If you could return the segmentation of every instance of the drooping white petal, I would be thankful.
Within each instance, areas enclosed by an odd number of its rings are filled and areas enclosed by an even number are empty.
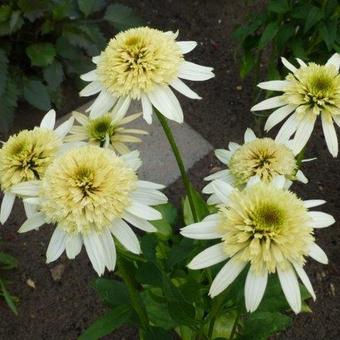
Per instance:
[[[209,247],[195,256],[187,266],[189,268],[194,270],[209,267],[216,264],[221,262],[227,259],[228,257],[225,253],[223,249],[223,243],[219,243]]]
[[[291,113],[295,110],[297,106],[289,104],[290,105],[286,105],[277,109],[272,113],[269,116],[265,124],[265,128],[264,126],[265,131],[269,131],[271,129],[283,120]]]
[[[204,81],[210,79],[214,77],[213,68],[199,65],[191,62],[185,61],[183,61],[180,66],[179,68],[178,77],[184,79],[194,81]]]
[[[223,163],[227,165],[228,165],[230,159],[232,155],[232,152],[229,151],[224,149],[216,149],[215,152],[215,156]]]
[[[278,275],[282,289],[287,300],[287,301],[294,312],[297,314],[301,311],[301,298],[298,280],[292,266],[287,264],[287,268],[284,270],[277,268]]]
[[[137,237],[133,231],[128,225],[127,223],[120,219],[116,219],[112,224],[110,228],[110,229],[112,233],[125,248],[135,254],[140,254],[141,250],[139,241]]]
[[[304,204],[305,208],[309,208],[319,206],[324,204],[327,202],[324,200],[306,200],[302,203]]]
[[[326,65],[333,65],[335,66],[337,70],[339,70],[340,64],[340,55],[339,53],[335,53],[335,55],[334,53],[328,61],[327,61]]]
[[[49,263],[54,261],[58,259],[65,249],[66,243],[67,233],[63,231],[60,227],[56,227],[53,233],[50,241],[48,247],[46,255],[46,263]]]
[[[23,202],[24,206],[25,213],[27,218],[29,218],[33,216],[37,213],[37,206],[35,205],[33,205],[29,203],[24,200]]]
[[[202,99],[197,93],[192,90],[182,81],[178,78],[175,78],[170,84],[173,88],[185,96],[192,99]]]
[[[98,81],[93,81],[87,85],[80,91],[79,95],[84,97],[91,96],[98,93],[99,92],[103,89],[101,83]]]
[[[183,54],[189,53],[190,52],[197,46],[197,42],[195,41],[178,41],[177,44]]]
[[[208,181],[215,180],[221,180],[231,185],[235,184],[234,183],[234,179],[233,176],[230,172],[230,170],[226,169],[227,170],[222,170],[215,173],[204,178],[204,180]]]
[[[303,148],[307,143],[313,131],[315,123],[317,116],[315,115],[310,116],[308,113],[301,121],[299,124],[294,137],[292,145],[294,154],[298,154]]]
[[[135,200],[147,205],[156,205],[163,204],[168,202],[168,198],[161,192],[155,190],[143,189],[138,189],[132,193],[131,197]]]
[[[125,162],[126,162],[129,167],[135,171],[139,169],[142,164],[142,163],[140,156],[140,152],[137,150],[135,150],[120,156],[121,159]]]
[[[97,79],[96,69],[95,69],[91,71],[81,75],[80,78],[85,81],[92,82],[92,81],[96,81]]]
[[[286,184],[286,180],[284,176],[283,175],[280,175],[276,176],[272,179],[271,184],[277,188],[281,189],[284,188],[285,184]]]
[[[209,295],[213,298],[219,294],[224,290],[232,283],[245,267],[247,263],[233,257],[225,264],[216,276],[213,281],[209,291]]]
[[[104,259],[105,261],[105,265],[109,271],[113,271],[115,268],[117,255],[116,257],[116,250],[114,242],[109,229],[105,228],[98,236],[100,240],[102,247]]]
[[[314,301],[316,298],[316,296],[310,281],[308,276],[302,266],[295,263],[293,263],[293,265],[299,277],[306,288],[308,292],[309,292],[313,299]]]
[[[266,90],[277,91],[284,91],[284,90],[290,83],[289,81],[283,80],[275,80],[271,81],[268,81],[259,83],[257,86],[262,89]]]
[[[100,276],[104,273],[105,269],[106,261],[104,254],[103,248],[102,247],[102,243],[97,234],[97,233],[93,232],[88,234],[83,235],[83,239],[86,250],[93,267],[99,276]]]
[[[148,92],[148,97],[155,108],[166,117],[171,120],[173,120],[179,123],[183,123],[183,114],[182,109],[178,100],[174,94],[168,86],[161,86],[157,85],[152,92]]]
[[[1,205],[0,216],[0,223],[3,224],[6,222],[12,210],[14,203],[16,195],[14,193],[10,192],[5,192],[3,198]]]
[[[152,122],[152,117],[153,111],[151,102],[149,98],[143,93],[141,95],[141,100],[143,113],[143,117],[145,121],[149,124],[153,123]]]
[[[85,114],[75,111],[73,111],[72,114],[77,122],[78,122],[82,125],[86,125],[87,124],[89,120],[87,116]]]
[[[56,117],[56,113],[54,109],[51,109],[46,113],[41,122],[40,125],[41,128],[45,128],[50,130],[54,130],[53,129],[55,125]]]
[[[39,192],[40,188],[40,181],[28,181],[26,182],[18,183],[11,188],[11,192],[18,195],[27,196],[37,196]]]
[[[244,138],[244,142],[247,143],[252,141],[256,139],[257,138],[253,130],[249,128],[247,128],[245,132]]]
[[[30,231],[34,229],[38,229],[41,226],[46,223],[44,218],[42,214],[40,213],[38,213],[33,216],[27,219],[22,225],[18,231],[20,233],[22,233]]]
[[[212,194],[207,200],[207,204],[210,205],[214,205],[221,204],[220,200],[216,194]]]
[[[83,240],[81,235],[79,234],[76,234],[72,235],[68,235],[66,239],[66,245],[65,243],[66,250],[66,254],[69,259],[74,259],[80,252],[83,244]]]
[[[251,111],[259,111],[272,109],[278,107],[280,107],[288,103],[285,102],[285,101],[283,96],[281,94],[280,96],[276,96],[271,98],[266,99],[259,103],[255,105],[251,108]]]
[[[121,120],[125,115],[129,108],[131,103],[131,98],[128,96],[124,97],[120,97],[114,107],[111,113],[112,119],[113,117],[113,122]]]
[[[151,223],[146,220],[136,216],[127,212],[125,212],[122,218],[135,227],[141,230],[148,232],[156,232],[157,230]]]
[[[248,272],[245,284],[245,300],[246,308],[248,312],[254,312],[259,305],[263,297],[267,284],[268,276],[268,272],[264,270],[264,273],[257,273],[251,269]]]
[[[289,140],[289,139],[295,132],[298,127],[300,120],[297,114],[293,113],[285,122],[281,127],[275,139],[275,141],[280,142],[278,143],[283,143]],[[291,144],[294,146],[295,142]]]
[[[309,211],[308,213],[309,215],[312,219],[312,227],[315,228],[324,228],[329,226],[335,223],[335,220],[333,216],[329,214],[323,212],[315,211]]]
[[[308,183],[308,179],[307,178],[303,173],[301,170],[298,170],[296,174],[296,179],[301,182],[305,184]]]
[[[128,208],[126,208],[126,211],[138,217],[148,220],[158,220],[162,219],[162,216],[160,212],[155,209],[144,204],[140,203],[136,201],[132,201],[132,202]]]
[[[218,196],[222,203],[223,203],[227,204],[229,200],[229,196],[231,192],[235,190],[232,186],[227,183],[220,180],[216,180],[212,182],[212,186],[214,190],[214,193]]]
[[[286,58],[282,57],[281,56],[281,60],[283,64],[287,69],[293,73],[295,73],[297,69],[297,68],[290,63]]]
[[[137,183],[137,187],[140,188],[147,188],[156,190],[160,190],[165,188],[165,186],[164,185],[152,182],[140,180],[138,180]]]
[[[323,264],[328,264],[328,260],[327,256],[323,250],[315,243],[313,242],[309,250],[309,256],[313,258],[315,260]]]
[[[321,118],[323,131],[328,149],[331,154],[333,157],[337,157],[338,153],[338,141],[336,133],[332,119],[327,117],[325,114],[321,114]]]
[[[74,117],[71,117],[55,129],[55,133],[61,138],[63,138],[68,134],[72,127],[74,123]]]
[[[94,119],[108,112],[113,106],[117,98],[111,95],[111,94],[104,90],[102,90],[93,103],[90,107],[85,110],[88,112],[90,111],[89,118]]]

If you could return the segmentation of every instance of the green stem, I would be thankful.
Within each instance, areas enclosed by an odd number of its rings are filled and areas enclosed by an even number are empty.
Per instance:
[[[241,310],[240,307],[237,311],[237,313],[234,323],[229,339],[229,340],[233,340],[235,335],[236,335],[237,328],[239,319],[241,314]]]
[[[139,295],[138,291],[137,291],[135,282],[132,276],[129,271],[126,260],[120,258],[117,263],[119,274],[125,283],[127,287],[131,303],[131,304],[139,318],[141,326],[145,331],[149,326],[149,322],[145,307],[143,302]]]
[[[176,159],[181,175],[182,179],[188,198],[193,217],[195,222],[199,222],[194,203],[192,189],[190,181],[185,169],[182,157],[176,143],[175,139],[169,126],[166,118],[154,107],[154,111],[157,117],[160,122],[171,147],[174,155]]]

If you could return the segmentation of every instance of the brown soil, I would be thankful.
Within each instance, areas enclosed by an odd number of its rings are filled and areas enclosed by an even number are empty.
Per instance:
[[[228,141],[241,142],[244,131],[248,126],[253,127],[253,119],[249,111],[252,87],[250,81],[241,81],[238,75],[238,67],[234,57],[235,49],[230,35],[235,24],[241,21],[245,13],[251,10],[244,2],[218,0],[202,1],[180,0],[149,0],[139,1],[127,0],[119,2],[128,4],[138,9],[151,26],[166,30],[180,30],[180,39],[196,40],[200,44],[189,56],[191,61],[215,67],[216,78],[211,81],[193,84],[193,88],[205,98],[201,101],[192,101],[180,97],[184,110],[186,121],[215,147],[225,147]],[[33,232],[21,235],[16,232],[24,217],[21,205],[17,204],[15,212],[6,225],[0,232],[0,236],[7,240],[5,248],[20,260],[20,268],[10,274],[12,292],[20,298],[19,316],[15,317],[4,305],[0,305],[0,339],[59,339],[74,339],[100,315],[104,309],[94,292],[89,287],[89,283],[95,276],[88,259],[83,252],[75,261],[69,261],[64,257],[59,261],[51,265],[45,265],[45,253],[52,228],[46,227],[37,234]],[[308,266],[308,271],[316,291],[317,301],[310,304],[314,313],[295,316],[293,327],[275,338],[280,339],[322,339],[333,340],[340,338],[339,318],[340,314],[340,254],[338,250],[340,242],[340,231],[337,225],[317,233],[318,242],[329,256],[330,264],[325,266],[311,262]],[[303,166],[311,184],[295,186],[296,191],[304,198],[323,198],[329,202],[324,209],[340,220],[340,204],[338,200],[340,188],[339,160],[331,158],[327,150],[319,128],[309,144],[307,156],[317,156],[318,160]],[[197,163],[190,172],[194,183],[198,188],[202,188],[202,178],[217,165],[211,153]],[[111,339],[138,339],[135,329],[125,328],[106,338]],[[182,184],[178,181],[166,190],[171,200],[175,201],[183,194]],[[60,281],[53,281],[50,270],[62,263],[66,268]],[[34,280],[36,288],[32,288],[27,285],[27,279]],[[32,124],[32,118],[21,117],[25,124]]]

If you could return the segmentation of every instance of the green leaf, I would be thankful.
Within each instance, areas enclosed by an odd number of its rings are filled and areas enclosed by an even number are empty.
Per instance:
[[[78,9],[77,2],[74,0],[65,0],[61,1],[57,1],[53,6],[52,13],[52,17],[54,21],[61,21],[65,19],[69,19],[74,20],[78,19],[81,17],[80,13]]]
[[[131,310],[129,306],[118,306],[107,313],[103,316],[97,319],[78,339],[81,340],[94,340],[99,339],[104,336],[109,334],[116,329],[120,327],[130,318],[131,314]]]
[[[55,90],[58,89],[63,80],[64,76],[64,74],[62,66],[60,62],[56,61],[55,62],[44,68],[43,73],[44,78],[46,81],[48,85],[51,90]]]
[[[93,13],[96,7],[96,2],[98,2],[98,0],[78,0],[78,4],[79,8],[85,16],[86,17]]]
[[[293,52],[294,57],[298,57],[302,59],[305,59],[306,57],[306,52],[305,48],[304,43],[301,37],[293,39],[290,42],[290,46]]]
[[[316,24],[323,18],[323,12],[318,8],[314,6],[312,6],[308,14],[304,27],[303,32],[306,33]]]
[[[274,36],[275,37],[279,30],[279,26],[280,26],[279,22],[275,21],[276,22],[270,22],[266,27],[262,35],[261,36],[258,46],[259,49],[261,49],[265,47],[269,42],[273,40]]]
[[[246,38],[246,37],[252,34],[263,24],[265,20],[265,16],[261,15],[254,17],[248,25],[243,25],[241,26],[233,32],[233,38],[239,40],[239,41],[241,45]]]
[[[160,287],[162,284],[162,276],[158,268],[154,263],[147,262],[145,263],[140,263],[137,270],[136,275],[136,279],[139,283],[144,284]]]
[[[203,220],[209,213],[209,212],[207,204],[198,191],[196,191],[191,185],[191,191],[193,202],[197,216],[199,221]],[[183,211],[183,216],[185,224],[188,225],[194,223],[195,223],[191,209],[189,202],[188,196],[186,196],[182,203]]]
[[[166,340],[172,340],[173,338],[173,334],[161,328],[157,327],[149,327],[146,331],[142,330],[143,337],[141,337],[145,340],[161,340],[159,339]]]
[[[8,66],[8,60],[6,52],[2,49],[0,49],[0,98],[3,93],[6,87],[7,80]]]
[[[56,51],[52,43],[38,43],[36,44],[29,45],[26,49],[26,53],[30,59],[31,60],[31,64],[35,66],[41,66],[43,67],[48,65],[52,63],[56,55]]]
[[[11,13],[11,7],[8,5],[1,5],[0,8],[0,23],[7,22],[9,20]]]
[[[14,314],[18,315],[17,309],[15,304],[11,296],[7,290],[5,286],[5,285],[1,279],[0,280],[0,289],[3,296],[10,309],[11,309]]]
[[[282,14],[288,12],[290,8],[287,0],[271,0],[267,7],[269,11],[276,13]]]
[[[18,98],[19,92],[17,85],[13,79],[7,79],[7,84],[2,96],[0,98],[0,130],[5,133],[7,133],[13,121],[14,115],[14,111],[17,105]]]
[[[46,110],[50,109],[51,105],[50,98],[46,87],[41,81],[35,80],[25,79],[24,82],[24,98],[32,105],[37,108],[41,110]]]
[[[18,262],[17,261],[14,257],[3,252],[0,252],[0,266],[2,269],[6,269],[6,270],[15,268],[18,266]]]
[[[331,21],[326,24],[322,22],[319,26],[319,29],[320,35],[324,42],[325,42],[329,52],[330,51],[331,51],[335,42],[337,33],[337,21]]]
[[[289,45],[289,41],[295,34],[295,26],[292,24],[287,24],[285,23],[284,25],[280,27],[279,31],[276,36],[275,39],[275,40],[277,47],[279,53],[283,52],[287,46],[287,41]]]
[[[33,22],[38,18],[42,17],[44,14],[44,12],[48,10],[50,6],[49,2],[44,0],[18,0],[17,2],[18,6],[24,14],[25,17],[29,19],[29,21]]]
[[[170,268],[184,260],[190,258],[191,255],[194,251],[195,253],[194,240],[187,238],[182,238],[180,242],[177,244],[173,245],[173,247],[171,248],[167,263],[167,264]]]
[[[118,4],[111,4],[107,9],[105,13],[104,19],[115,26],[118,30],[125,30],[132,27],[137,27],[143,25],[144,21],[138,16],[135,13],[131,8],[124,5]]]
[[[155,263],[157,261],[156,254],[156,250],[158,242],[159,242],[155,236],[156,235],[151,234],[147,234],[143,236],[141,240],[141,246],[142,252],[147,260]]]
[[[328,18],[332,17],[332,15],[336,14],[337,10],[339,11],[338,4],[338,0],[327,0],[327,3],[324,10],[325,14],[325,17]]]
[[[253,55],[250,51],[246,50],[241,60],[240,71],[240,75],[242,79],[244,79],[256,65],[258,61],[258,57]]]

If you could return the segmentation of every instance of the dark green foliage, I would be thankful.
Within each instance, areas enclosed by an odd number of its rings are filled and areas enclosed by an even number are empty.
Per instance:
[[[141,25],[143,21],[128,7],[117,4],[110,5],[111,1],[105,0],[5,0],[0,3],[0,131],[7,132],[11,124],[19,100],[23,100],[42,111],[50,109],[52,105],[59,107],[62,103],[61,85],[65,79],[74,80],[74,86],[81,84],[78,80],[80,74],[88,71],[92,68],[91,63],[91,56],[98,55],[105,46],[108,39],[104,34],[102,28],[108,24],[119,30]]]

